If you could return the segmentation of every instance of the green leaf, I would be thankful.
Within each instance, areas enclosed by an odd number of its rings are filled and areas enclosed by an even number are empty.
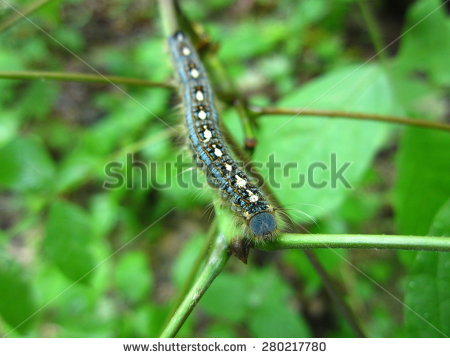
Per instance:
[[[0,303],[0,316],[10,325],[12,329],[16,329],[21,332],[25,332],[34,318],[32,316],[36,311],[35,301],[32,289],[30,283],[21,267],[15,262],[2,256],[0,258],[0,290],[1,294]]]
[[[233,33],[223,39],[223,43],[219,55],[224,62],[229,63],[240,62],[247,59],[267,52],[271,49],[282,39],[286,37],[286,28],[282,27],[277,21],[265,21],[263,26],[255,26],[256,24],[245,21],[247,22],[242,22],[237,26],[233,27]]]
[[[201,307],[211,316],[230,322],[234,322],[236,323],[243,320],[246,315],[247,308],[245,304],[247,300],[246,296],[247,294],[246,290],[247,288],[246,282],[240,277],[226,273],[222,273],[213,283],[201,301]]]
[[[446,337],[450,336],[450,253],[446,252],[421,252],[418,253],[413,267],[408,277],[405,298],[405,317],[406,325],[412,337]],[[443,235],[450,236],[450,201],[449,199],[436,216],[430,231],[430,235]]]
[[[49,114],[58,95],[59,87],[57,83],[44,81],[35,81],[29,83],[21,99],[19,109],[25,119],[31,119],[48,120],[51,114]]]
[[[192,268],[205,243],[206,238],[203,234],[199,236],[195,236],[185,243],[183,247],[177,257],[172,268],[172,279],[175,283],[178,288],[182,287],[182,286],[187,280],[190,273],[187,268]]]
[[[115,279],[118,289],[127,300],[134,302],[144,298],[148,295],[153,283],[153,279],[146,255],[140,252],[128,252],[120,258],[115,271]]]
[[[437,211],[450,195],[450,162],[448,156],[448,150],[450,146],[450,136],[446,133],[416,128],[407,128],[404,132],[397,158],[397,178],[394,189],[395,198],[394,203],[397,228],[400,234],[424,235],[428,232],[432,221]]]
[[[406,71],[417,70],[426,71],[436,83],[443,84],[450,84],[450,72],[448,69],[448,60],[450,57],[450,46],[448,45],[450,36],[450,24],[445,12],[445,7],[441,1],[437,0],[422,0],[416,2],[408,11],[405,31],[408,31],[402,39],[398,57],[396,61],[399,69]]]
[[[84,282],[88,281],[90,272],[95,266],[91,244],[93,240],[91,221],[85,212],[77,206],[68,202],[58,201],[51,208],[47,224],[47,230],[44,242],[44,251],[48,258],[71,280]]]
[[[291,301],[293,294],[288,284],[280,278],[274,266],[266,269],[257,271],[253,271],[249,278],[251,288],[248,298],[248,316],[246,320],[252,336],[261,338],[268,337],[310,337],[309,329],[302,317],[299,309],[294,306]]]
[[[284,261],[293,267],[299,276],[304,277],[304,285],[303,292],[305,296],[310,296],[317,295],[323,284],[322,280],[320,276],[311,264],[304,253],[298,250],[288,250],[283,257]],[[341,271],[341,267],[344,261],[343,258],[347,258],[347,251],[343,249],[337,249],[333,250],[317,250],[315,254],[326,270],[327,271],[338,276]]]
[[[385,124],[366,121],[303,117],[303,116],[267,116],[260,119],[261,130],[258,135],[259,141],[254,157],[254,162],[262,165],[262,171],[267,182],[274,190],[284,207],[299,210],[313,216],[318,217],[337,207],[358,183],[371,163],[376,153],[387,138],[390,128]],[[310,107],[384,114],[393,114],[395,109],[390,83],[382,70],[375,65],[366,65],[359,68],[353,67],[333,72],[314,81],[279,102],[279,107]],[[269,160],[272,155],[275,163],[281,164],[280,168],[269,168]],[[300,176],[306,181],[301,185]]]
[[[17,131],[19,124],[19,117],[17,112],[7,111],[1,111],[0,114],[0,148],[14,137]]]
[[[274,266],[262,270],[250,269],[243,275],[236,275],[225,273],[221,274],[213,283],[200,302],[200,306],[212,317],[217,318],[221,322],[238,324],[245,323],[248,327],[253,337],[303,337],[311,335],[309,330],[297,309],[289,302],[292,292],[288,284],[279,277]]]
[[[41,142],[34,138],[30,137],[24,138],[15,138],[0,149],[0,189],[10,189],[22,192],[24,191],[42,189],[49,189],[51,186],[54,169],[53,163]]]

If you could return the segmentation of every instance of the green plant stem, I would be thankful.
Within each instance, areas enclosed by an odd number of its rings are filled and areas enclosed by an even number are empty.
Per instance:
[[[13,5],[14,7],[12,10],[13,12],[11,16],[7,17],[4,21],[0,22],[0,33],[8,29],[17,23],[22,20],[27,16],[38,10],[45,5],[49,3],[54,0],[37,0],[28,5],[22,9],[17,9],[16,11],[14,4],[9,4],[9,2],[4,2],[4,5],[12,7]]]
[[[329,235],[303,234],[283,234],[275,240],[266,244],[258,243],[256,247],[263,250],[298,249],[321,248],[346,248],[369,249],[392,249],[415,250],[450,251],[450,238],[446,237],[420,236],[381,235],[353,235],[349,234]]]
[[[287,108],[261,107],[252,107],[251,110],[256,116],[267,115],[276,115],[297,116],[299,117],[303,115],[308,116],[336,117],[363,120],[377,121],[395,124],[407,125],[439,130],[450,131],[450,125],[442,122],[435,122],[426,120],[395,116],[382,115],[376,114],[370,114],[358,112],[353,112],[330,110],[323,110],[303,108],[293,108],[285,109]]]
[[[256,142],[256,138],[250,114],[245,103],[233,81],[230,78],[224,66],[214,54],[207,53],[205,57],[206,62],[214,75],[215,83],[219,83],[222,87],[218,93],[233,94],[233,101],[232,105],[238,112],[242,125],[245,137],[245,147],[252,150]]]
[[[47,80],[45,79],[63,81],[84,82],[93,83],[116,84],[133,85],[151,87],[155,87],[173,89],[174,87],[172,84],[163,82],[158,82],[118,76],[101,76],[93,74],[62,72],[32,71],[0,71],[0,78],[6,79],[23,80]]]
[[[213,281],[222,270],[229,257],[228,242],[226,238],[221,234],[219,234],[214,241],[209,255],[203,268],[197,277],[192,286],[183,299],[161,333],[160,338],[166,338],[175,337],[180,328],[193,310],[201,298]]]
[[[175,5],[173,1],[165,0],[158,0],[159,9],[161,16],[163,31],[166,37],[167,37],[174,33],[178,29],[176,11]]]
[[[188,291],[191,287],[200,269],[205,262],[211,245],[212,240],[216,237],[217,233],[217,224],[215,219],[209,228],[207,238],[203,244],[203,246],[194,263],[190,270],[189,274],[180,291],[174,305],[174,309],[178,307],[186,295]]]
[[[387,56],[385,52],[385,47],[383,43],[381,30],[373,14],[372,10],[368,1],[366,0],[358,0],[358,4],[365,22],[374,47],[376,51],[376,56],[378,56],[384,66],[386,67],[388,60]]]

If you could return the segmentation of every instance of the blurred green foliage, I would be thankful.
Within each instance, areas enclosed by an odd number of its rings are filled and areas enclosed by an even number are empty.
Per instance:
[[[181,152],[180,138],[171,134],[164,123],[180,124],[174,98],[168,90],[134,87],[119,89],[109,85],[40,81],[1,80],[0,88],[0,334],[15,337],[142,337],[157,336],[204,243],[212,214],[210,193],[177,185],[163,191],[154,184],[169,176],[174,182],[178,173],[163,167]],[[388,51],[388,63],[377,61],[368,28],[355,0],[247,1],[213,0],[201,4],[194,0],[181,2],[189,18],[203,24],[220,47],[218,55],[244,95],[254,104],[343,110],[442,119],[448,111],[444,97],[450,83],[449,57],[450,23],[438,0],[369,2],[379,24],[379,30],[386,44],[406,32]],[[314,233],[383,233],[448,235],[450,181],[449,134],[357,120],[271,116],[260,119],[254,160],[265,161],[272,152],[280,162],[300,162],[300,168],[282,179],[281,188],[275,190],[291,215]],[[173,76],[161,31],[155,1],[112,0],[108,1],[55,0],[12,28],[0,34],[0,71],[31,70],[93,72],[83,61],[102,73],[163,81]],[[299,250],[281,253],[253,253],[248,267],[233,259],[224,273],[217,278],[181,331],[180,336],[260,337],[353,336],[351,329],[330,300],[318,275]],[[440,336],[439,332],[416,316],[413,310],[449,336],[449,254],[347,250],[320,250],[316,253],[341,288],[341,292],[370,337]],[[353,188],[291,189],[289,185],[313,161],[329,162],[330,153],[336,153],[339,163],[352,162],[347,174]],[[112,161],[123,163],[122,174],[134,169],[127,167],[126,153],[133,153],[135,159],[159,164],[153,178],[128,177],[133,189],[104,190],[105,165]],[[237,114],[231,109],[225,110],[222,119],[240,142],[243,136]],[[357,271],[349,262],[405,302],[412,309],[404,308]],[[0,10],[0,22],[12,14],[4,6]],[[158,222],[159,218],[173,207],[178,209]],[[29,4],[32,0],[19,0],[17,6]]]

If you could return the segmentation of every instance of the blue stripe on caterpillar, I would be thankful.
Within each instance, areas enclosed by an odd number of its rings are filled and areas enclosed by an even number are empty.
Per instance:
[[[194,155],[207,176],[209,184],[220,191],[221,196],[230,206],[233,211],[247,223],[248,233],[253,237],[266,239],[272,237],[277,229],[277,225],[274,213],[274,209],[261,189],[256,186],[253,179],[238,165],[223,139],[219,126],[219,116],[214,103],[214,95],[206,72],[195,49],[186,34],[178,30],[173,36],[169,37],[169,47],[182,89],[182,95],[185,111],[185,122],[187,127],[190,144]]]

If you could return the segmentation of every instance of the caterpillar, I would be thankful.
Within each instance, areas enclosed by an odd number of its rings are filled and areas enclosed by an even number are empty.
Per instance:
[[[232,210],[246,223],[249,236],[259,239],[267,239],[272,237],[277,229],[274,209],[261,189],[256,186],[253,179],[241,168],[233,157],[224,140],[219,127],[219,115],[216,109],[214,95],[206,72],[195,49],[186,34],[181,31],[176,31],[169,39],[169,48],[181,87],[181,94],[185,111],[184,115],[191,149],[198,164],[204,171],[210,185],[219,190],[221,196],[230,206]]]

